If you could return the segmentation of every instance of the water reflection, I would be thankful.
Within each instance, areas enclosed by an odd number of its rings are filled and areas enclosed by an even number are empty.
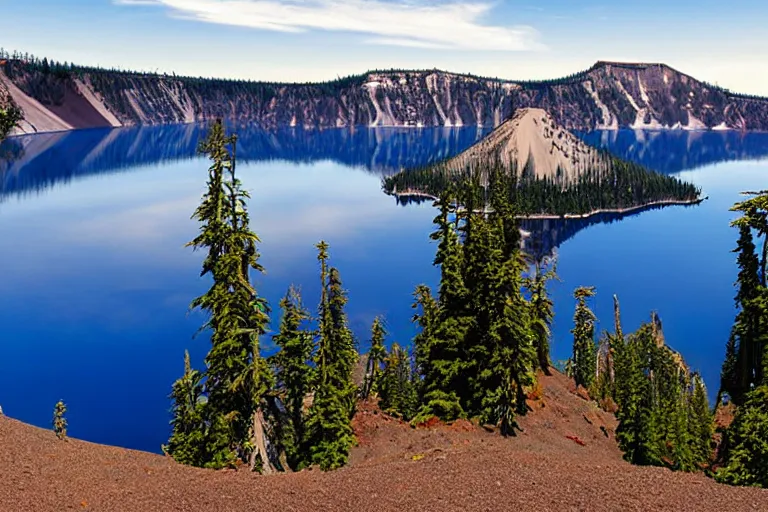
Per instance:
[[[173,125],[132,127],[113,129],[94,129],[24,136],[12,138],[0,145],[0,172],[0,195],[22,194],[43,189],[89,175],[114,173],[146,165],[194,159],[199,141],[205,136],[205,125]],[[267,131],[251,126],[236,128],[238,136],[238,159],[242,163],[279,160],[301,163],[329,160],[346,166],[360,168],[378,175],[392,174],[403,168],[425,165],[456,154],[480,139],[486,132],[476,128],[369,129],[365,128],[349,129],[307,130],[297,128]]]
[[[597,131],[580,135],[588,144],[608,150],[619,157],[639,163],[651,169],[664,173],[675,173],[685,170],[690,170],[717,163],[729,161],[758,160],[768,157],[768,134],[754,132],[744,133],[733,131],[661,131],[619,130],[617,131]]]

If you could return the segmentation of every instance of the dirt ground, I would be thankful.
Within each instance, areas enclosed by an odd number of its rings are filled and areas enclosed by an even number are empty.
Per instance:
[[[372,403],[362,404],[354,424],[360,444],[352,451],[350,466],[327,474],[317,470],[263,477],[242,471],[212,471],[180,466],[167,457],[73,440],[59,441],[53,433],[0,416],[0,512],[85,510],[126,512],[145,511],[464,511],[768,511],[768,490],[725,487],[701,475],[674,473],[666,469],[635,467],[624,462],[614,440],[615,418],[578,394],[567,378],[557,374],[542,379],[542,387],[529,402],[533,411],[519,421],[522,430],[517,437],[507,439],[465,421],[416,429],[383,414]]]

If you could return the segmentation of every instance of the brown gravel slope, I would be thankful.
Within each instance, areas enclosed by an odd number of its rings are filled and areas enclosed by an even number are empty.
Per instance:
[[[542,398],[531,401],[534,412],[521,422],[524,432],[514,439],[504,439],[465,423],[415,430],[364,405],[355,422],[361,445],[353,453],[352,466],[326,474],[315,470],[267,477],[232,471],[215,472],[180,466],[165,457],[74,440],[58,441],[52,433],[0,416],[0,512],[84,510],[99,511],[356,511],[659,511],[768,511],[768,491],[721,486],[701,475],[674,473],[664,469],[634,467],[623,462],[613,440],[610,418],[570,391],[566,379],[559,375],[544,379]]]

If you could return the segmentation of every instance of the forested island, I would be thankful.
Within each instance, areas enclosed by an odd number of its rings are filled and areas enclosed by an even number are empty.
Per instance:
[[[468,179],[476,179],[479,185],[473,205],[487,204],[489,175],[497,176],[497,186],[503,187],[521,217],[583,217],[602,212],[620,213],[652,205],[696,203],[702,201],[700,189],[677,178],[654,172],[634,163],[622,160],[605,151],[591,147],[560,126],[542,109],[521,109],[483,139],[459,155],[435,164],[415,169],[407,169],[382,180],[382,188],[387,193],[401,198],[416,197],[437,198],[446,190],[456,187]]]

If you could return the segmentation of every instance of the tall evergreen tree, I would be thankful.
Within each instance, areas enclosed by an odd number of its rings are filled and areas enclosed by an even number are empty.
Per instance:
[[[641,349],[636,335],[631,335],[628,340],[620,340],[615,347],[615,398],[619,407],[616,415],[619,422],[616,433],[617,440],[626,460],[632,463],[639,463],[644,460],[643,451],[644,429],[648,416],[648,405],[645,401],[647,382],[641,360]]]
[[[587,299],[595,295],[595,287],[579,287],[573,292],[577,302],[574,318],[574,329],[570,332],[574,334],[573,351],[574,377],[577,384],[589,390],[594,382],[596,371],[596,349],[594,335],[596,317],[586,303]]]
[[[299,469],[306,463],[303,442],[306,437],[304,403],[312,385],[313,368],[309,365],[314,345],[312,333],[302,328],[302,323],[309,319],[309,314],[302,304],[300,294],[294,287],[290,287],[286,295],[280,302],[282,316],[279,331],[273,338],[275,345],[281,349],[272,359],[275,370],[279,395],[285,408],[287,421],[282,430],[282,442],[287,458],[288,465],[295,470]]]
[[[755,383],[757,359],[762,352],[759,347],[757,338],[759,334],[760,318],[755,308],[755,300],[762,293],[759,278],[759,269],[760,265],[753,239],[752,230],[745,217],[738,225],[740,235],[737,247],[734,251],[738,253],[737,263],[739,267],[739,272],[736,285],[738,289],[735,299],[736,305],[739,309],[732,332],[735,347],[735,356],[728,357],[724,366],[725,387],[722,391],[726,392],[736,404],[742,403],[744,396]]]
[[[768,345],[768,314],[764,305],[768,299],[768,288],[766,288],[766,261],[768,257],[768,191],[743,193],[752,197],[733,206],[730,210],[739,212],[743,215],[730,224],[739,229],[739,240],[734,252],[738,253],[737,262],[739,269],[736,285],[738,289],[735,300],[738,311],[726,348],[726,355],[721,373],[721,384],[718,396],[718,404],[723,394],[727,394],[736,405],[742,404],[748,392],[758,386],[762,379],[762,356],[764,348]],[[760,258],[753,237],[753,230],[762,241],[762,249]]]
[[[380,318],[376,317],[373,322],[371,329],[371,345],[366,365],[366,372],[363,384],[362,395],[364,399],[369,397],[371,393],[378,393],[380,376],[385,359],[387,354],[384,345],[384,340],[386,333]]]
[[[422,284],[417,286],[413,294],[414,301],[411,307],[417,311],[411,320],[418,325],[418,331],[413,340],[415,367],[415,386],[421,404],[424,400],[424,391],[423,380],[425,375],[433,374],[432,361],[430,357],[434,334],[439,314],[439,307],[428,286]]]
[[[664,466],[679,470],[690,471],[698,470],[709,462],[712,430],[712,419],[703,382],[698,375],[691,376],[681,357],[664,344],[658,325],[658,321],[654,314],[652,321],[643,325],[624,340],[616,340],[614,346],[615,384],[615,397],[619,408],[616,415],[619,421],[616,436],[625,458],[634,464]]]
[[[733,422],[726,432],[724,441],[727,445],[725,465],[714,475],[719,482],[735,485],[752,486],[768,488],[768,383],[764,383],[746,395],[746,400],[738,409]]]
[[[697,372],[693,377],[693,393],[691,399],[690,422],[690,435],[693,445],[694,459],[700,463],[705,463],[711,460],[712,454],[712,438],[714,431],[713,417],[709,405],[706,388],[702,378]]]
[[[201,143],[200,150],[213,161],[209,169],[208,190],[194,216],[201,224],[201,233],[189,244],[195,248],[207,248],[208,252],[203,264],[202,275],[211,275],[213,283],[207,292],[193,301],[192,306],[201,309],[210,315],[204,327],[211,329],[211,348],[206,357],[205,390],[208,397],[206,412],[209,428],[207,434],[208,459],[203,465],[210,467],[222,467],[233,464],[238,459],[268,473],[272,468],[267,452],[263,411],[265,394],[272,384],[272,376],[266,361],[260,356],[258,341],[269,321],[267,303],[258,296],[250,280],[249,270],[262,271],[255,246],[260,239],[250,230],[246,204],[247,195],[235,174],[235,136],[227,137],[221,121],[217,121],[212,127],[206,140]]]
[[[450,222],[452,194],[447,190],[436,203],[440,211],[434,222],[438,228],[431,237],[439,242],[434,264],[441,267],[441,278],[437,304],[438,312],[430,329],[430,336],[421,338],[423,342],[420,350],[429,364],[422,366],[422,405],[414,421],[419,423],[434,415],[444,420],[451,420],[465,416],[459,397],[467,388],[462,373],[466,367],[462,358],[463,343],[472,321],[466,311],[467,293],[462,274],[462,253],[454,223]]]
[[[321,294],[319,340],[316,358],[317,380],[315,393],[306,426],[307,434],[306,445],[310,462],[319,465],[322,470],[335,469],[346,464],[350,449],[355,440],[350,421],[354,412],[355,387],[352,381],[352,371],[357,356],[352,335],[348,327],[344,309],[347,299],[341,283],[338,270],[327,266],[328,246],[325,242],[320,242],[317,246],[319,252],[318,258],[321,263],[322,290]]]
[[[531,325],[536,345],[537,358],[539,367],[546,375],[551,375],[550,368],[551,364],[549,352],[549,342],[551,335],[551,327],[554,316],[554,304],[547,292],[547,281],[557,278],[555,267],[546,268],[543,261],[537,260],[534,265],[534,275],[525,279],[525,285],[530,295],[531,315]]]
[[[489,364],[483,371],[490,377],[485,385],[486,390],[481,404],[483,412],[480,418],[499,425],[502,435],[513,435],[517,424],[514,415],[527,413],[526,392],[535,382],[535,369],[542,361],[538,361],[534,325],[536,319],[533,315],[531,304],[522,296],[523,272],[527,266],[520,249],[519,226],[516,219],[517,210],[509,203],[509,198],[501,186],[502,181],[497,173],[492,173],[489,177],[492,213],[485,217],[485,244],[491,257],[487,270],[481,274],[481,279],[487,292],[477,314],[483,315],[490,310],[488,351],[490,355]]]
[[[396,415],[406,420],[410,420],[416,410],[418,400],[411,363],[407,352],[395,342],[385,360],[385,365],[381,376],[379,389],[381,409],[387,413]]]

